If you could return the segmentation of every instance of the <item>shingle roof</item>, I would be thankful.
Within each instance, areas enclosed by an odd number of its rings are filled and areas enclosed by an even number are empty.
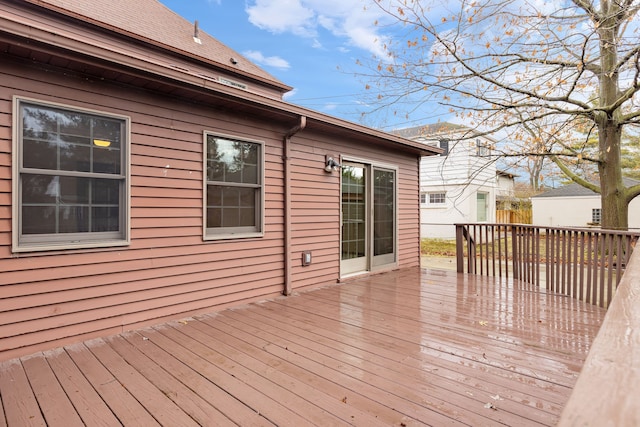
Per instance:
[[[95,25],[108,28],[113,31],[138,38],[159,46],[184,53],[218,64],[224,68],[255,76],[288,91],[289,87],[244,57],[213,37],[199,29],[198,35],[201,43],[194,42],[195,26],[156,0],[24,0],[26,1],[82,19]],[[232,63],[230,58],[237,58],[237,63]]]
[[[424,136],[430,136],[440,134],[463,131],[463,130],[470,131],[472,130],[462,125],[454,124],[446,122],[440,122],[438,123],[430,124],[394,130],[390,132],[408,139]]]
[[[597,196],[598,194],[587,188],[575,183],[571,184],[549,190],[533,197],[537,198],[550,197],[566,197],[589,196]]]
[[[553,189],[547,191],[538,195],[534,196],[534,198],[553,197],[561,197],[598,196],[598,193],[596,193],[591,190],[576,183],[572,183],[567,185]],[[640,184],[640,181],[634,179],[628,178],[623,178],[623,181],[626,186],[631,186]]]

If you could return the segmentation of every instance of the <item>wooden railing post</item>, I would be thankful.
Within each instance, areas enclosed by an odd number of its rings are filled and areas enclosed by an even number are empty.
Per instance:
[[[518,245],[519,247],[518,235],[519,227],[516,225],[512,225],[511,229],[512,247],[512,263],[513,279],[520,279],[519,258],[519,254]],[[508,262],[508,259],[505,261]]]
[[[455,224],[456,230],[456,265],[458,273],[464,273],[464,256],[463,233],[463,225],[459,224]]]

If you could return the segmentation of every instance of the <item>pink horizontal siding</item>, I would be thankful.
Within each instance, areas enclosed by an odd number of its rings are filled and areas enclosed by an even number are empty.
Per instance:
[[[398,167],[398,262],[400,267],[419,265],[418,159],[414,156],[396,152],[391,153],[372,146],[351,141],[347,143],[342,139],[334,136],[303,131],[295,137],[291,155],[293,206],[292,218],[293,236],[291,259],[293,267],[294,289],[334,282],[339,278],[340,238],[340,172],[326,173],[323,168],[326,154],[337,155]],[[312,251],[312,266],[301,266],[302,251]]]
[[[81,91],[76,88],[78,81],[55,73],[42,73],[32,68],[24,72],[9,61],[3,64],[1,79],[9,84],[0,88],[1,104],[4,108],[0,117],[0,188],[6,190],[0,193],[0,242],[3,246],[0,261],[0,297],[2,304],[0,315],[0,350],[3,356],[48,347],[57,342],[71,341],[107,331],[114,331],[213,308],[229,303],[268,297],[281,293],[283,285],[283,223],[281,139],[273,139],[272,134],[283,135],[284,129],[272,129],[268,123],[258,124],[234,117],[232,122],[218,119],[227,115],[208,108],[205,115],[197,105],[164,100],[151,94],[99,83],[84,83]],[[131,246],[123,248],[58,251],[10,255],[11,186],[10,119],[13,94],[124,115],[131,116]],[[202,134],[205,130],[258,139],[265,142],[265,174],[268,188],[265,194],[265,205],[268,212],[264,237],[259,239],[202,242]]]
[[[279,125],[252,117],[156,95],[98,81],[80,80],[53,70],[46,72],[2,57],[0,64],[0,200],[0,360],[66,343],[223,307],[232,304],[275,296],[284,290],[284,185],[282,137],[292,124]],[[131,116],[131,246],[125,247],[11,254],[11,153],[12,99],[14,95]],[[324,155],[328,153],[355,156],[395,165],[399,168],[399,260],[401,266],[418,264],[418,170],[415,156],[387,151],[306,129],[292,138],[292,240],[291,257],[293,289],[335,282],[339,277],[340,241],[340,190],[338,173],[328,174],[323,170]],[[263,141],[265,154],[265,235],[260,238],[214,241],[202,241],[203,130]],[[302,268],[300,258],[303,250],[313,251],[313,264]]]

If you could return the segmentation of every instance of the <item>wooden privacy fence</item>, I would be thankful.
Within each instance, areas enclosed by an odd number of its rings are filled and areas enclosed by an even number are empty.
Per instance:
[[[472,274],[512,278],[603,307],[607,307],[619,283],[640,233],[609,230],[547,227],[519,224],[502,224],[471,223],[456,225],[457,271]]]
[[[531,209],[505,210],[496,210],[496,223],[521,224],[531,224],[532,220],[532,213]]]

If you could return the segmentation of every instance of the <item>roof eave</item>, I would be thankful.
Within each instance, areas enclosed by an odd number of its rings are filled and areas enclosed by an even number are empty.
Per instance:
[[[251,106],[257,110],[270,110],[291,117],[306,116],[308,124],[314,122],[333,128],[337,131],[355,132],[363,138],[381,145],[388,145],[419,156],[439,154],[442,150],[379,130],[325,114],[257,93],[247,91],[213,81],[195,73],[184,72],[166,63],[128,55],[124,52],[120,52],[97,48],[64,34],[51,34],[45,29],[36,29],[23,19],[19,21],[5,20],[4,31],[12,37],[24,38],[38,43],[51,54],[63,54],[68,57],[73,57],[79,61],[103,68],[109,63],[111,69],[118,69],[125,73],[137,73],[139,77],[160,80],[165,84],[216,97],[224,98],[241,105]],[[35,44],[31,48],[37,48]]]
[[[93,28],[98,28],[153,47],[187,59],[211,66],[224,71],[241,75],[246,78],[274,88],[278,90],[283,94],[293,90],[293,87],[285,84],[277,80],[266,79],[262,77],[228,65],[221,62],[208,59],[159,42],[91,18],[66,9],[60,8],[48,3],[44,3],[38,0],[22,0],[22,1],[33,4],[44,9],[58,14],[68,19],[73,19],[80,25],[89,25]]]

